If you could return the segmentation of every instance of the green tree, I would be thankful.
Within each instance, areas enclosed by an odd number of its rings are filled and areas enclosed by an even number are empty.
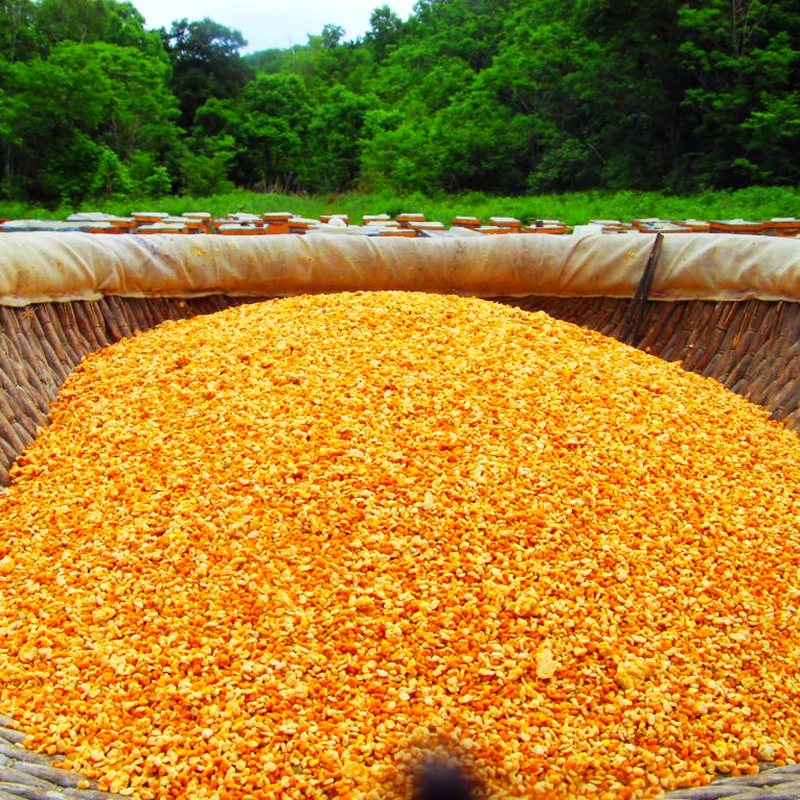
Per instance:
[[[399,16],[392,11],[388,5],[384,5],[378,8],[374,9],[370,17],[370,30],[366,34],[365,39],[375,61],[379,63],[398,47],[403,33],[403,23]]]
[[[592,120],[592,130],[579,137],[599,161],[600,183],[611,188],[657,189],[666,176],[680,170],[682,149],[688,126],[681,100],[687,87],[678,52],[682,37],[678,22],[679,0],[664,0],[657,4],[625,0],[579,0],[571,24],[593,45],[590,54],[584,49],[579,68],[566,79],[567,86]]]
[[[89,195],[100,182],[95,178],[101,167],[102,148],[93,142],[91,133],[99,127],[103,118],[103,102],[95,84],[105,81],[101,72],[89,64],[84,74],[72,73],[47,60],[36,59],[28,63],[18,63],[12,66],[10,73],[11,101],[10,159],[13,165],[13,174],[7,176],[11,192],[45,203],[57,203],[64,199],[77,201]]]
[[[308,35],[308,44],[291,48],[283,65],[284,71],[299,75],[309,90],[323,92],[332,85],[340,83],[351,88],[353,83],[361,83],[357,73],[369,59],[364,48],[358,44],[344,41],[345,30],[340,26],[326,24],[319,35]]]
[[[679,13],[679,22],[685,38],[680,50],[684,67],[693,80],[685,95],[684,105],[694,119],[694,140],[687,159],[689,167],[706,185],[739,186],[757,182],[796,181],[800,175],[794,156],[800,143],[798,138],[796,85],[800,76],[800,10],[793,4],[780,4],[767,0],[725,0],[706,0],[685,3]]]
[[[252,68],[237,52],[248,44],[239,31],[232,30],[208,18],[199,21],[190,22],[186,19],[174,22],[169,32],[162,29],[161,35],[173,67],[172,90],[178,100],[181,112],[180,125],[186,130],[191,130],[195,113],[209,98],[235,98],[255,74]]]
[[[331,24],[324,25],[319,38],[322,47],[329,49],[334,49],[341,43],[344,38],[346,32],[343,27]]]
[[[367,112],[379,105],[378,99],[371,95],[359,96],[339,84],[328,89],[321,102],[314,103],[306,134],[306,153],[305,182],[310,191],[346,190],[352,188],[358,178],[363,134]]]
[[[301,188],[306,177],[307,133],[312,114],[312,100],[300,76],[283,74],[275,75],[259,74],[243,89],[240,106],[241,120],[238,131],[244,161],[252,183],[258,183],[265,187],[276,186],[289,191]]]
[[[244,120],[244,113],[240,100],[212,98],[197,110],[191,136],[184,142],[187,152],[200,157],[206,163],[213,163],[220,179],[231,185],[238,185],[252,187],[258,183],[258,179],[253,177],[252,159],[247,151],[247,145],[242,127]],[[181,164],[187,164],[187,159],[183,158]]]
[[[407,31],[418,41],[427,40],[429,52],[437,57],[450,55],[462,59],[477,73],[489,66],[504,36],[505,21],[518,7],[530,9],[532,3],[514,0],[418,0],[414,15],[407,24]]]
[[[439,154],[433,146],[429,127],[420,126],[410,122],[401,122],[398,113],[378,110],[365,115],[365,140],[362,147],[359,183],[364,191],[378,191],[387,189],[403,195],[413,192],[433,193],[440,188],[439,178],[441,173]]]
[[[439,168],[437,183],[447,191],[454,192],[473,190],[505,194],[517,194],[524,190],[530,166],[530,155],[527,145],[529,134],[528,121],[499,103],[494,92],[474,89],[465,93],[433,118],[431,128],[431,144],[437,154]]]
[[[259,72],[263,72],[273,74],[283,71],[290,56],[290,51],[277,48],[272,48],[243,56],[243,60],[253,69],[254,73]]]
[[[66,42],[54,51],[49,61],[65,74],[92,75],[98,100],[102,107],[101,119],[96,126],[97,138],[126,162],[136,151],[165,152],[176,144],[177,131],[174,123],[178,116],[176,101],[168,86],[170,70],[168,65],[159,60],[149,58],[139,50],[102,43],[81,46]]]
[[[228,177],[232,162],[237,152],[236,143],[232,136],[223,135],[215,137],[208,137],[187,148],[180,159],[180,165],[183,189],[189,196],[200,197],[226,193],[234,189],[234,184]]]
[[[34,16],[35,8],[31,0],[0,0],[0,61],[11,63],[28,58],[34,47],[36,36],[34,25]]]
[[[168,67],[137,50],[103,43],[83,44],[67,41],[53,48],[50,58],[11,65],[9,77],[11,116],[7,137],[14,167],[13,179],[16,187],[34,199],[44,202],[57,202],[63,198],[76,202],[99,193],[125,192],[132,187],[128,165],[138,154],[149,153],[154,167],[177,147],[176,110],[175,102],[166,85]]]
[[[14,157],[15,151],[20,143],[18,135],[15,130],[15,122],[16,104],[3,87],[8,80],[7,76],[10,71],[8,65],[0,60],[0,195],[7,197],[13,197],[15,178],[14,174],[15,170]]]
[[[603,49],[580,33],[566,16],[550,22],[544,12],[534,16],[520,11],[509,19],[505,40],[491,67],[481,73],[475,84],[476,97],[481,97],[484,107],[495,109],[481,126],[469,126],[477,131],[479,140],[485,138],[481,128],[496,129],[506,158],[503,181],[507,191],[522,191],[528,186],[537,190],[565,190],[583,188],[598,181],[603,158],[592,151],[598,121],[588,112],[583,83],[587,65],[602,64]],[[473,103],[473,115],[480,116],[480,108]],[[515,179],[509,171],[512,166],[518,171]]]
[[[35,11],[34,20],[39,55],[46,56],[52,48],[65,41],[87,44],[101,42],[135,48],[154,57],[164,56],[158,32],[146,31],[144,17],[139,13],[131,2],[112,0],[39,0],[34,6]]]

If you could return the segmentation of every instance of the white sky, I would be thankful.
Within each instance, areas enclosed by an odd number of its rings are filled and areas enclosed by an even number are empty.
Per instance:
[[[354,40],[370,29],[369,20],[373,9],[387,5],[403,20],[408,20],[416,0],[225,0],[132,0],[134,7],[145,17],[147,29],[170,28],[172,22],[186,17],[189,21],[198,21],[206,17],[231,29],[240,31],[249,44],[240,54],[272,48],[286,49],[294,45],[307,45],[308,34],[319,34],[326,23],[341,26],[345,31],[344,41]]]

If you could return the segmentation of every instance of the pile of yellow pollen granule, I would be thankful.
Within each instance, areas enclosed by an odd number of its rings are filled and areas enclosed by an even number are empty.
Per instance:
[[[485,785],[487,798],[649,797],[665,789],[706,783],[717,773],[752,773],[761,761],[792,763],[800,753],[800,439],[723,386],[582,328],[484,300],[388,292],[309,296],[258,303],[159,327],[89,356],[67,382],[52,410],[52,421],[14,468],[12,485],[0,497],[0,709],[30,734],[29,746],[57,756],[62,764],[133,798],[249,800],[268,797],[382,799],[409,797],[407,771],[427,749],[459,754]]]

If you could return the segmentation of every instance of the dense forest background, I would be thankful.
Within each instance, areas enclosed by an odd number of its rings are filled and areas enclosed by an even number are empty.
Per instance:
[[[476,191],[509,195],[590,189],[632,189],[682,194],[711,189],[800,184],[800,3],[763,0],[495,0],[420,0],[406,22],[385,5],[372,12],[370,32],[351,42],[340,27],[328,23],[304,45],[240,56],[247,44],[241,35],[209,19],[174,21],[170,30],[148,30],[134,4],[117,0],[0,0],[0,197],[52,205],[123,196],[212,195],[240,187],[262,191],[321,193],[346,190],[445,193]]]

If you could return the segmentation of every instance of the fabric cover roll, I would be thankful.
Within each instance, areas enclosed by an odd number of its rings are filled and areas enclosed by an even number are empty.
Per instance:
[[[381,290],[424,291],[478,296],[633,297],[654,243],[654,234],[593,234],[588,236],[511,234],[495,236],[417,238],[413,239],[316,234],[233,237],[218,235],[118,235],[71,232],[34,232],[0,234],[0,304],[18,306],[42,302],[99,299],[102,295],[192,297],[216,294],[269,297],[308,293]],[[724,234],[677,234],[664,236],[650,297],[663,300],[800,300],[800,242],[786,238]]]

